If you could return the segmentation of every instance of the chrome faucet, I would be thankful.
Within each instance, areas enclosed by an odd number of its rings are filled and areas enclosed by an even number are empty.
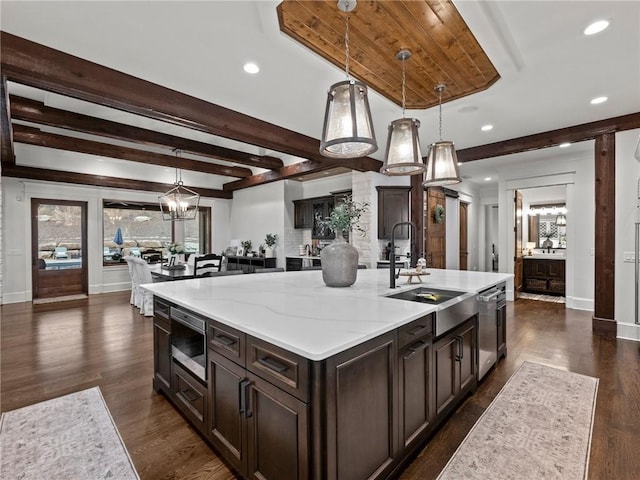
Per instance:
[[[390,271],[390,288],[396,288],[395,281],[399,276],[399,270],[396,275],[395,268],[395,232],[397,227],[406,225],[412,227],[414,233],[416,230],[416,225],[412,222],[399,222],[394,225],[392,229],[390,252],[391,251],[389,258],[390,263],[389,267]],[[413,254],[411,262],[413,262]]]

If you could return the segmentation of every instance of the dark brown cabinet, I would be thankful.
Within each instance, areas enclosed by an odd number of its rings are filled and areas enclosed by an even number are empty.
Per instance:
[[[378,196],[378,239],[391,239],[393,226],[400,222],[409,222],[409,193],[412,187],[389,187],[377,186]],[[395,239],[409,239],[409,228],[406,226],[396,228]]]
[[[415,321],[399,329],[399,354],[398,358],[399,366],[399,419],[401,447],[407,449],[422,439],[431,428],[435,416],[433,380],[434,376],[433,367],[433,314]]]
[[[473,317],[456,329],[437,340],[434,346],[435,366],[435,399],[436,415],[444,414],[456,404],[458,400],[475,386],[478,368],[477,363],[477,340],[476,317]]]
[[[206,435],[207,429],[206,425],[207,413],[206,413],[208,402],[207,386],[203,384],[191,374],[180,366],[177,362],[173,362],[171,369],[173,377],[172,380],[172,397],[177,406],[200,432]]]
[[[550,259],[532,258],[524,257],[523,277],[524,291],[534,293],[558,294],[565,295],[565,259]]]
[[[323,219],[329,216],[333,210],[335,203],[334,196],[326,196],[312,199],[311,204],[312,208],[313,222],[311,235],[313,239],[331,239],[335,238],[335,234],[326,227],[320,224],[317,220],[318,218]]]
[[[313,212],[313,208],[312,203],[310,199],[306,199],[302,200],[298,200],[294,201],[294,228],[298,229],[307,228],[312,228],[314,221]]]
[[[169,394],[171,391],[171,330],[169,316],[169,306],[165,303],[155,299],[154,306],[153,341],[154,341],[154,373],[153,384],[156,391],[164,390]]]
[[[245,273],[254,273],[256,268],[275,268],[277,261],[276,257],[259,257],[237,256],[227,256],[227,270],[241,270]]]

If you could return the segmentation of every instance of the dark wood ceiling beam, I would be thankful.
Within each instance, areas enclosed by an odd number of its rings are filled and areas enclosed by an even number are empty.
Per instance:
[[[14,165],[3,165],[2,172],[2,176],[6,177],[21,178],[25,179],[85,185],[143,191],[165,193],[174,185],[113,177],[85,174],[54,170]],[[189,186],[190,189],[195,191],[203,197],[228,199],[232,199],[232,193],[220,190],[203,188]]]
[[[309,160],[288,165],[276,170],[254,175],[250,177],[227,183],[223,185],[223,190],[228,191],[233,191],[286,179],[291,179],[308,174],[322,171],[337,167],[339,165],[328,165],[324,163]]]
[[[13,145],[13,140],[11,124],[10,103],[7,87],[7,78],[3,74],[0,81],[0,141],[1,145],[0,152],[0,159],[3,165],[15,164],[15,157]]]
[[[601,135],[614,132],[640,128],[640,112],[578,125],[489,144],[458,150],[456,155],[461,163],[523,152],[560,145],[565,142],[573,143],[592,140]]]
[[[181,157],[167,155],[115,145],[45,132],[33,127],[17,124],[13,124],[13,131],[14,141],[38,146],[77,152],[109,158],[114,158],[136,162],[194,171],[204,173],[242,178],[253,175],[250,169],[242,167],[227,166],[198,161]]]
[[[208,102],[59,51],[5,32],[0,32],[0,60],[2,70],[9,80],[45,90],[181,126],[228,138],[307,159],[327,163],[333,163],[319,154],[319,140],[298,133]],[[360,158],[341,162],[346,167],[358,170],[365,166],[370,170],[379,170],[382,164],[374,159],[363,163]]]
[[[274,157],[255,155],[189,139],[98,118],[45,106],[42,102],[17,96],[10,95],[11,115],[13,119],[26,121],[114,139],[167,148],[176,148],[186,152],[220,160],[268,169],[279,168],[283,166],[282,160]]]

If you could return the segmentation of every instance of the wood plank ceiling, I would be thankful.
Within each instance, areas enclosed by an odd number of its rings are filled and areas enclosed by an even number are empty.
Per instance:
[[[357,78],[398,105],[402,105],[402,79],[400,62],[395,55],[402,49],[409,49],[413,54],[406,62],[406,108],[425,109],[438,104],[438,96],[433,87],[442,82],[448,87],[443,94],[443,101],[449,101],[487,89],[501,77],[450,0],[377,1],[360,1],[349,15],[350,72]],[[281,31],[312,50],[340,68],[345,69],[345,14],[338,9],[336,0],[311,1],[305,0],[284,0],[277,8]]]

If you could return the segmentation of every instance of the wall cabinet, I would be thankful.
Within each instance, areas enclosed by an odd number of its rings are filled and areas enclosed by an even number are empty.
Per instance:
[[[534,293],[547,293],[565,295],[565,260],[533,258],[524,257],[523,277],[524,291]]]
[[[478,369],[477,330],[476,326],[477,318],[473,317],[456,329],[437,340],[434,346],[435,364],[435,374],[436,378],[435,385],[435,399],[436,415],[446,415],[462,396],[474,387]]]
[[[313,214],[312,202],[308,199],[298,200],[294,201],[294,228],[298,229],[305,228],[312,228],[314,219]]]
[[[377,186],[378,196],[378,239],[391,239],[393,226],[400,222],[409,222],[409,193],[412,187],[389,187]],[[397,229],[395,239],[409,239],[409,227],[404,226]]]

